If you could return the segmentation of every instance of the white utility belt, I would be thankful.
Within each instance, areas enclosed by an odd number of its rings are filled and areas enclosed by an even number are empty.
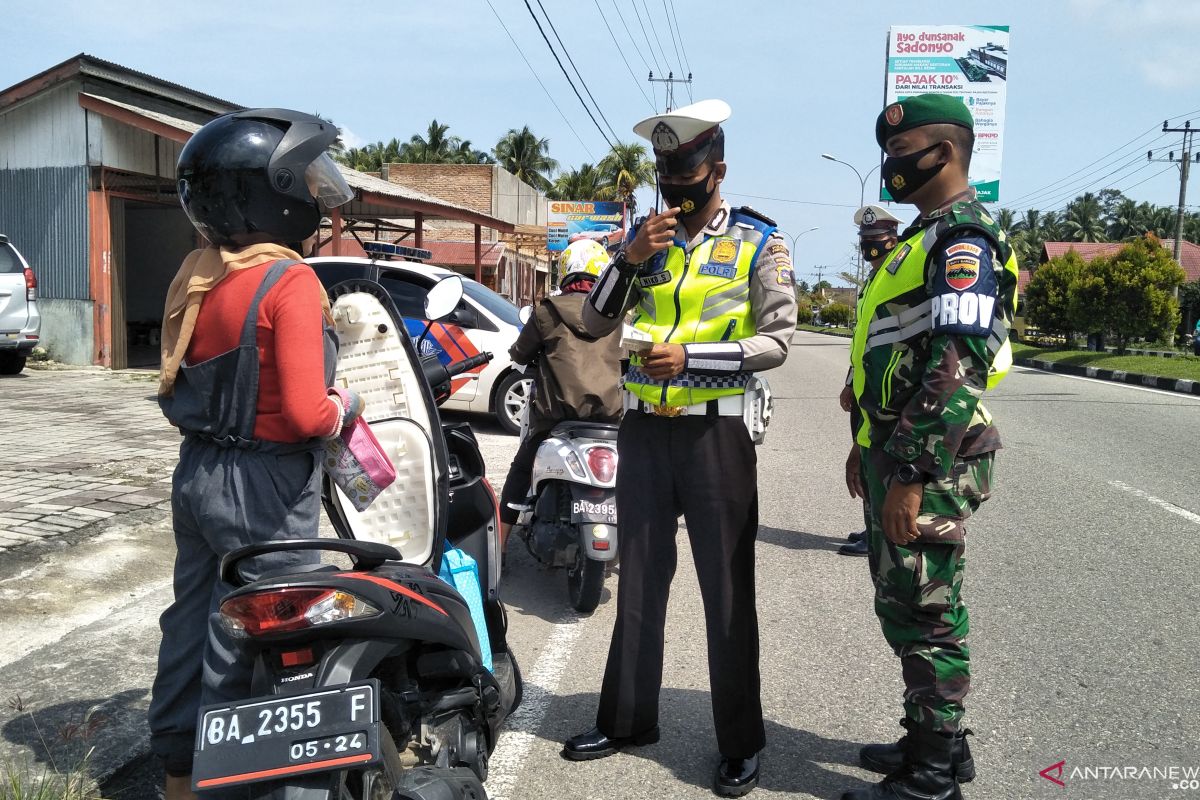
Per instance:
[[[745,407],[745,394],[740,394],[721,397],[711,401],[685,406],[672,406],[647,403],[626,390],[623,394],[624,411],[634,410],[661,417],[702,416],[709,415],[711,407],[715,405],[713,412],[718,416],[743,416]]]

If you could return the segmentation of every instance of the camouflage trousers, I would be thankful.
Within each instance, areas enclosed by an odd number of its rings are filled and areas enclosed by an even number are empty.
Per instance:
[[[965,521],[990,495],[994,453],[957,461],[947,478],[926,484],[917,522],[921,537],[907,546],[895,545],[884,536],[881,515],[895,462],[879,448],[862,448],[862,478],[868,497],[863,507],[868,533],[870,571],[875,589],[875,608],[885,638],[900,659],[905,686],[904,705],[906,716],[921,728],[945,732],[958,731],[970,682],[970,661],[967,640],[970,619],[961,593],[965,567]]]

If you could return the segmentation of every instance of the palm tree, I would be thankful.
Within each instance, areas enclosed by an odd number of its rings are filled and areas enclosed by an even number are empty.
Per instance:
[[[1134,200],[1125,197],[1114,205],[1108,225],[1108,235],[1111,240],[1118,241],[1129,239],[1142,235],[1145,231],[1145,210]]]
[[[596,199],[606,186],[604,176],[594,165],[584,163],[578,169],[574,169],[559,175],[546,193],[551,199],[586,201]]]
[[[1000,208],[995,218],[999,228],[1004,231],[1012,231],[1015,225],[1015,212],[1007,208]]]
[[[1100,242],[1106,240],[1101,204],[1093,193],[1089,192],[1078,197],[1067,206],[1065,214],[1064,225],[1070,241],[1081,242]]]
[[[633,219],[637,210],[635,190],[653,183],[656,175],[654,162],[649,159],[644,145],[637,143],[626,143],[618,142],[600,162],[598,166],[608,185],[602,188],[600,197],[606,199],[610,198],[622,200],[626,205],[629,219]]]
[[[495,162],[491,155],[484,151],[474,149],[470,140],[460,140],[457,149],[454,151],[452,159],[453,163],[469,164],[493,164]]]
[[[511,129],[497,143],[493,151],[496,161],[505,169],[526,183],[543,192],[548,191],[552,186],[549,176],[558,169],[558,162],[549,156],[549,139],[539,138],[526,126],[521,129]]]
[[[458,137],[448,136],[449,125],[440,123],[435,119],[428,124],[425,136],[413,135],[401,148],[400,161],[407,163],[432,163],[436,164],[451,163],[460,143]]]

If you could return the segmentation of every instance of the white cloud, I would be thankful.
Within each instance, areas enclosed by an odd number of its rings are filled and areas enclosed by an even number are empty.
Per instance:
[[[367,143],[367,140],[357,134],[348,128],[343,126],[340,130],[341,139],[347,148],[360,148]]]

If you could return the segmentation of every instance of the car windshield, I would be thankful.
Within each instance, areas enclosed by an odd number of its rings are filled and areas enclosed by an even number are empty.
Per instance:
[[[470,279],[463,279],[463,285],[465,294],[503,322],[520,328],[522,324],[517,307],[506,299],[484,286]]]

